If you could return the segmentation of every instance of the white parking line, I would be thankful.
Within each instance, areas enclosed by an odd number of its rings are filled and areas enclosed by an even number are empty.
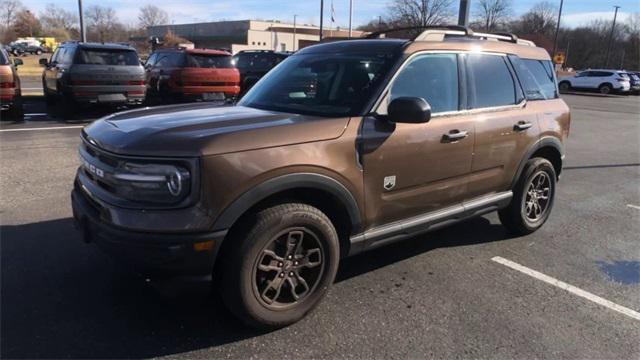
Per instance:
[[[50,130],[71,129],[83,128],[86,125],[79,125],[75,126],[69,126],[47,127],[31,128],[9,129],[0,129],[0,132],[10,132],[31,131],[37,131]]]
[[[36,87],[28,88],[22,87],[21,90],[43,90],[42,87]]]
[[[549,276],[528,268],[519,264],[504,258],[497,256],[490,259],[493,261],[501,264],[525,274],[564,290],[615,311],[637,320],[640,320],[640,313],[626,307],[614,303],[608,300],[561,281]]]
[[[633,208],[639,210],[640,210],[640,206],[629,204],[627,204],[627,207]]]

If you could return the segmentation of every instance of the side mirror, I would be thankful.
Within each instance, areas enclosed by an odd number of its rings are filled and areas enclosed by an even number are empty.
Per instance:
[[[39,64],[45,66],[49,65],[48,64],[48,60],[46,58],[43,58],[39,59]]]
[[[416,97],[399,97],[392,100],[387,109],[388,115],[388,121],[396,123],[425,123],[429,121],[431,117],[431,108],[427,101],[422,98]]]
[[[17,66],[22,65],[24,64],[22,59],[14,59],[14,65]]]

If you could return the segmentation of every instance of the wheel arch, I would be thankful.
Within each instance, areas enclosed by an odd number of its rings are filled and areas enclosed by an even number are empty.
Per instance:
[[[243,218],[264,208],[283,202],[302,202],[315,207],[324,212],[333,223],[340,239],[341,257],[348,254],[350,244],[349,239],[350,235],[358,232],[361,225],[361,219],[359,207],[353,194],[342,184],[329,176],[312,173],[297,173],[284,175],[269,179],[245,192],[240,196],[219,215],[214,225],[214,229],[228,229],[232,232],[235,225],[241,222]]]
[[[551,162],[555,170],[557,179],[559,180],[563,165],[564,149],[560,140],[554,137],[548,136],[540,139],[533,145],[529,148],[521,160],[517,170],[516,175],[512,181],[510,188],[514,187],[524,170],[526,163],[531,159],[537,157],[545,158]]]

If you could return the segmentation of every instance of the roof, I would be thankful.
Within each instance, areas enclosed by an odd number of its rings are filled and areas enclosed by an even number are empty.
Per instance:
[[[83,48],[106,49],[111,49],[132,50],[136,50],[128,44],[112,43],[102,43],[84,42],[72,41],[63,42],[60,46],[64,46],[73,44]]]
[[[191,49],[187,48],[160,48],[155,51],[158,52],[183,52],[191,54],[212,55],[227,55],[231,56],[231,53],[223,50],[214,49],[198,48]]]
[[[323,43],[304,48],[297,52],[294,56],[298,54],[336,53],[346,53],[344,54],[355,53],[390,52],[401,51],[405,44],[406,44],[410,41],[399,39],[355,39],[353,40],[345,40]]]

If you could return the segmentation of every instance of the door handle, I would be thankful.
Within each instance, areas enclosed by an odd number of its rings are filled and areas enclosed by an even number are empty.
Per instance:
[[[446,142],[455,142],[463,139],[467,137],[468,135],[468,131],[462,131],[455,129],[456,130],[452,130],[448,133],[443,134],[443,141]]]
[[[523,131],[528,129],[532,127],[533,125],[532,123],[524,121],[519,121],[518,123],[514,125],[514,130],[519,131]]]

